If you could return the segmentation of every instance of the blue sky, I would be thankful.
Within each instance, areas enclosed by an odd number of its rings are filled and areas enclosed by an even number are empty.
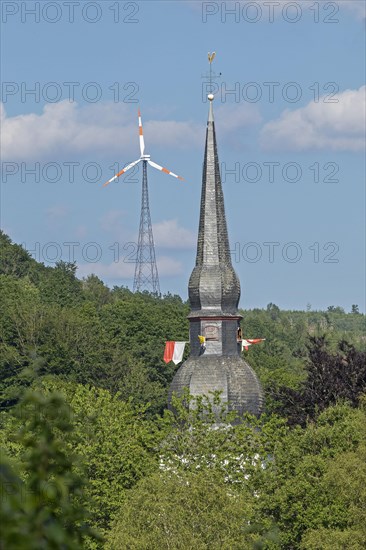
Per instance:
[[[2,157],[1,226],[15,242],[24,243],[37,259],[50,264],[58,259],[78,261],[80,278],[94,272],[109,285],[126,285],[132,288],[134,266],[132,262],[139,222],[141,171],[130,172],[104,189],[101,185],[113,175],[115,168],[139,158],[137,109],[141,107],[147,154],[156,162],[183,176],[184,183],[151,169],[149,173],[150,202],[161,289],[187,297],[188,278],[194,266],[206,124],[208,107],[205,96],[208,50],[218,52],[212,68],[222,76],[217,82],[214,110],[232,258],[242,286],[241,308],[265,307],[270,301],[282,308],[305,309],[308,303],[314,310],[337,304],[349,311],[353,303],[365,309],[365,135],[364,124],[365,84],[365,4],[362,0],[338,2],[313,1],[239,2],[122,2],[108,0],[96,2],[2,2],[2,60]]]

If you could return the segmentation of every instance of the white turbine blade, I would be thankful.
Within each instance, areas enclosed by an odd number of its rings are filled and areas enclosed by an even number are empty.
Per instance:
[[[141,159],[139,159],[131,163],[124,168],[117,174],[114,176],[103,185],[103,187],[107,186],[110,183],[126,172],[135,165],[140,162]]]
[[[144,154],[145,147],[144,140],[142,122],[140,109],[138,109],[138,113],[139,129],[140,150],[141,156]]]
[[[182,177],[177,175],[165,168],[161,166],[150,160],[148,160],[148,163],[153,167],[165,173],[181,180],[183,180],[183,178]]]

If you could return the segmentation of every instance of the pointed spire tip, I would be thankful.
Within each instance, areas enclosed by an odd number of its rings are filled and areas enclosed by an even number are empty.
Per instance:
[[[214,121],[213,112],[213,105],[214,95],[211,93],[207,96],[210,103],[209,110],[208,122],[212,122]]]

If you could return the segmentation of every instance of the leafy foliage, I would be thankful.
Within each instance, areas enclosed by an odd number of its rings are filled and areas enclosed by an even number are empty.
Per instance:
[[[106,549],[141,549],[159,548],[163,550],[172,548],[179,549],[235,549],[250,548],[254,535],[244,533],[248,526],[246,520],[246,509],[248,505],[244,492],[233,491],[229,493],[224,483],[211,474],[187,472],[179,478],[168,473],[160,473],[144,479],[140,485],[132,492],[121,508],[119,516],[109,536]]]
[[[261,513],[270,514],[278,525],[281,533],[281,547],[286,548],[299,547],[305,533],[310,530],[316,531],[330,528],[341,531],[357,525],[364,506],[363,500],[358,501],[352,514],[346,504],[345,495],[341,496],[334,491],[335,473],[334,466],[346,453],[351,452],[362,462],[365,434],[364,425],[366,416],[364,411],[351,409],[342,405],[329,409],[320,415],[317,424],[309,424],[306,429],[298,428],[289,430],[274,451],[272,460],[263,474],[263,478],[260,484],[262,493],[258,503]],[[352,494],[346,485],[344,490],[352,501]],[[366,473],[365,465],[362,466],[361,479]]]
[[[38,399],[51,399],[54,394],[60,395],[69,405],[69,423],[64,426],[55,423],[55,427],[59,429],[60,444],[66,452],[81,457],[83,466],[75,466],[80,476],[87,476],[88,484],[84,489],[83,493],[88,505],[91,526],[97,527],[100,532],[107,528],[123,497],[125,490],[131,487],[142,477],[157,468],[158,463],[152,449],[156,446],[159,432],[156,426],[145,418],[145,407],[134,408],[130,402],[121,401],[118,394],[113,396],[108,391],[67,382],[63,382],[54,377],[49,377],[36,384]],[[21,429],[22,421],[17,416],[5,415],[3,430],[3,445],[8,447],[8,453],[19,458],[25,444],[22,438],[20,446],[15,447],[9,444],[12,438],[11,434]],[[30,425],[29,432],[33,438],[38,437]],[[51,426],[55,420],[53,415],[49,420]]]
[[[273,392],[272,398],[278,403],[278,408],[284,415],[288,416],[290,422],[304,425],[307,419],[314,419],[317,414],[324,409],[342,399],[347,401],[354,406],[357,406],[359,399],[366,391],[366,353],[357,350],[351,345],[344,341],[339,344],[339,350],[338,354],[332,354],[327,350],[324,337],[320,338],[312,337],[309,347],[309,359],[306,365],[307,375],[299,390],[285,387]]]
[[[327,532],[331,533],[331,540],[348,540],[354,535],[354,547],[361,549],[365,538],[365,491],[363,481],[366,475],[365,456],[366,435],[365,430],[366,412],[362,409],[353,409],[345,405],[339,405],[321,413],[316,424],[310,424],[305,428],[290,428],[285,421],[272,416],[259,419],[247,416],[245,423],[233,426],[225,425],[204,428],[201,415],[184,413],[172,422],[160,450],[160,472],[147,477],[131,489],[122,506],[108,538],[107,548],[193,548],[306,548],[325,538]],[[352,475],[353,467],[357,468],[357,476]]]
[[[16,435],[20,451],[18,465],[14,466],[1,454],[1,518],[2,529],[0,539],[0,548],[7,549],[16,548],[20,550],[36,550],[52,548],[62,548],[79,549],[86,537],[96,540],[100,539],[87,525],[86,520],[88,515],[83,502],[83,479],[75,471],[75,459],[65,450],[60,434],[70,432],[72,428],[69,418],[69,408],[61,397],[54,393],[44,397],[37,393],[31,392],[26,395],[16,412],[21,419],[23,425]]]
[[[3,317],[0,321],[0,347],[2,351],[2,368],[0,372],[1,404],[6,408],[13,406],[19,398],[23,389],[27,387],[37,378],[51,374],[86,384],[91,384],[118,392],[127,399],[131,394],[138,403],[151,403],[151,413],[161,411],[166,405],[167,387],[175,373],[171,367],[167,368],[162,358],[165,341],[169,339],[185,339],[188,330],[187,307],[179,297],[170,295],[160,298],[145,293],[133,294],[123,287],[110,290],[94,275],[81,282],[75,277],[75,264],[58,263],[54,269],[35,262],[19,245],[13,245],[8,237],[0,233],[0,242],[2,246],[2,262],[0,266],[0,295],[4,308]]]
[[[108,288],[95,274],[80,282],[75,275],[75,265],[60,262],[53,268],[39,264],[1,232],[0,297],[3,307],[0,322],[0,441],[6,452],[0,467],[2,488],[1,519],[7,526],[0,540],[0,548],[127,548],[215,548],[282,549],[349,548],[357,550],[366,547],[365,401],[365,318],[354,303],[349,315],[336,305],[325,311],[283,311],[271,302],[265,310],[243,311],[242,331],[245,338],[267,338],[263,344],[250,347],[245,357],[260,377],[266,393],[266,412],[260,419],[248,416],[235,426],[218,394],[193,400],[188,394],[175,401],[175,415],[166,410],[167,389],[176,369],[162,361],[165,340],[187,340],[189,306],[178,296],[157,297],[144,292],[135,294],[123,287]],[[93,527],[105,536],[105,543],[92,532]],[[217,411],[221,409],[221,420],[217,423]]]

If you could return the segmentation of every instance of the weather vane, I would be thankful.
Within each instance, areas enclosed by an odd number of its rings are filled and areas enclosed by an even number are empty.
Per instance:
[[[208,53],[208,57],[209,65],[210,70],[209,75],[210,90],[212,93],[212,63],[216,55],[216,52],[213,52],[212,55],[209,51]]]
[[[203,78],[209,81],[209,90],[210,94],[213,94],[213,83],[216,79],[220,78],[222,73],[216,74],[216,73],[212,71],[212,63],[215,58],[216,54],[216,52],[212,52],[212,53],[208,52],[209,69],[209,73],[201,76]]]

